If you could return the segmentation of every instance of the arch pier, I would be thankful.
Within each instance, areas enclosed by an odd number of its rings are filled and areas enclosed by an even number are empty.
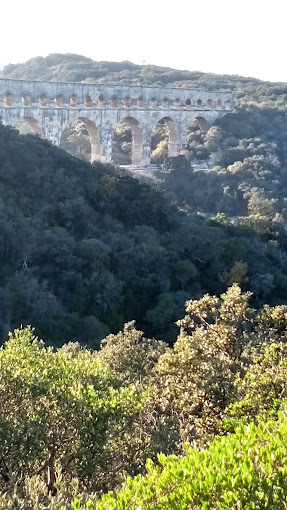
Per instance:
[[[116,127],[121,121],[129,126],[131,131],[132,159],[132,166],[144,167],[150,165],[151,140],[153,131],[158,123],[165,123],[168,133],[168,152],[171,157],[179,154],[185,147],[187,130],[191,123],[196,121],[204,132],[219,118],[233,110],[233,99],[231,94],[197,89],[145,87],[111,86],[91,84],[0,79],[0,119],[3,124],[14,126],[22,133],[30,132],[47,139],[59,146],[68,128],[78,122],[82,123],[90,146],[90,160],[111,161],[113,156],[112,146]]]

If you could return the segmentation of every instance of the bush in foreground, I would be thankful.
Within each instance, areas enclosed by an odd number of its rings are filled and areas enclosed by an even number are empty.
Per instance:
[[[256,426],[253,422],[248,426],[240,425],[234,434],[223,438],[218,436],[211,444],[209,448],[201,450],[189,449],[186,456],[182,458],[174,456],[159,455],[160,466],[148,461],[148,472],[145,477],[139,476],[134,479],[128,478],[123,487],[115,496],[111,493],[105,495],[97,505],[82,507],[100,510],[158,510],[171,509],[175,510],[200,509],[264,509],[268,508],[285,509],[287,502],[287,422],[286,418],[282,412],[277,422],[260,423]]]
[[[69,479],[78,478],[89,488],[105,487],[109,480],[114,479],[117,468],[106,462],[106,449],[110,449],[115,438],[122,437],[141,408],[142,396],[136,385],[123,386],[121,380],[113,375],[107,366],[100,361],[94,352],[82,348],[77,344],[68,344],[55,352],[51,347],[46,348],[43,343],[33,336],[32,330],[28,329],[16,330],[0,351],[0,489],[4,492],[14,485],[18,487],[23,485],[23,480],[38,475],[42,475],[48,490],[54,491],[58,466]]]

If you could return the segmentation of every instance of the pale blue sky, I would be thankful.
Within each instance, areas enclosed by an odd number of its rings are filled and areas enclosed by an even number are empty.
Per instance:
[[[135,0],[50,0],[46,2],[35,0],[16,0],[5,9],[1,8],[0,55],[0,67],[8,63],[18,63],[39,55],[45,56],[50,53],[78,53],[99,60],[129,60],[136,63],[146,63],[191,70],[252,76],[271,81],[287,81],[286,42],[287,5],[286,0],[187,0],[146,0],[142,2]]]

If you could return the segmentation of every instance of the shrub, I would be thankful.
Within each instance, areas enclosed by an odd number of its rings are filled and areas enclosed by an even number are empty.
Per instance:
[[[171,509],[175,510],[208,509],[234,510],[245,509],[264,509],[268,508],[285,509],[287,502],[287,422],[285,417],[282,413],[278,422],[259,423],[257,426],[252,423],[247,427],[241,424],[233,435],[222,438],[217,437],[211,444],[209,448],[200,451],[189,448],[185,457],[181,458],[174,456],[167,457],[163,455],[159,456],[160,465],[154,465],[150,460],[147,465],[148,473],[145,477],[139,476],[134,479],[128,478],[121,489],[115,496],[111,493],[105,495],[99,503],[90,507],[99,510],[140,510],[158,510]]]

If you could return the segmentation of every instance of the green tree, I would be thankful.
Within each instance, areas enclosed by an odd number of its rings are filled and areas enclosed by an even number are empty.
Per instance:
[[[46,348],[43,343],[34,337],[30,329],[15,331],[0,351],[0,390],[1,398],[0,425],[1,431],[0,450],[1,466],[0,471],[3,490],[16,480],[21,481],[24,477],[40,474],[45,477],[50,490],[55,482],[57,465],[60,464],[65,472],[84,480],[88,477],[89,485],[94,486],[110,481],[111,473],[111,466],[105,467],[105,449],[108,445],[115,429],[118,435],[123,434],[131,416],[135,416],[140,409],[142,397],[135,385],[122,387],[121,383],[99,359],[96,355],[76,344],[69,344],[55,352],[50,348]]]

